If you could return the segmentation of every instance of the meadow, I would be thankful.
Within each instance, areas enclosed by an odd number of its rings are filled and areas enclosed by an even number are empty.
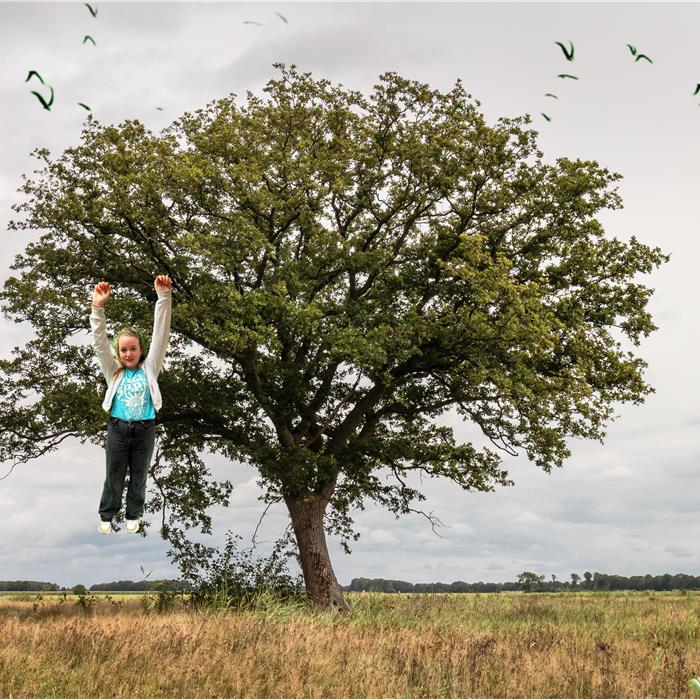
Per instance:
[[[700,591],[687,593],[623,592],[451,594],[349,594],[352,612],[345,615],[314,611],[300,602],[281,603],[263,595],[254,610],[227,610],[213,605],[197,612],[180,597],[148,595],[68,595],[6,594],[0,597],[0,697],[8,697],[460,697],[689,697],[688,680],[700,672]]]

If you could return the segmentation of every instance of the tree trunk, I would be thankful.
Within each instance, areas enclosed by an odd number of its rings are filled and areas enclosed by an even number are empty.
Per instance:
[[[301,497],[286,497],[285,501],[289,510],[301,561],[301,565],[307,591],[316,605],[325,609],[339,609],[347,612],[349,608],[335,576],[327,549],[323,518],[328,501],[320,496],[308,495]]]

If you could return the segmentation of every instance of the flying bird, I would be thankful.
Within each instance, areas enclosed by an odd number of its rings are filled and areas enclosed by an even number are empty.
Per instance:
[[[547,114],[543,113],[540,114],[549,122],[551,121],[551,119]]]
[[[553,97],[554,98],[559,99],[558,96],[555,95],[551,93],[545,93],[545,96]]]
[[[91,5],[88,3],[84,3],[91,13],[93,17],[96,17],[97,15],[97,7],[96,7],[93,9]]]
[[[560,42],[558,41],[554,43],[561,47],[562,51],[563,51],[567,61],[573,61],[574,55],[574,48],[573,43],[569,40],[570,48],[569,52],[566,47]]]
[[[152,572],[153,571],[149,571],[147,575],[142,565],[140,565],[140,569],[145,578],[148,578]]]
[[[53,104],[54,96],[54,92],[52,87],[48,86],[51,91],[51,99],[47,102],[41,94],[33,90],[31,91],[39,100],[44,108],[49,112],[52,104]],[[45,85],[46,83],[38,72],[34,70],[30,70],[25,80],[25,82],[29,81],[32,77],[32,76],[36,76],[40,81],[42,85]]]
[[[568,78],[578,80],[578,77],[568,74],[558,74],[557,77],[560,78]]]
[[[78,102],[79,105],[84,108],[88,111],[92,111],[90,107],[84,103],[80,102]]]
[[[25,83],[31,79],[32,75],[36,75],[42,84],[45,84],[44,81],[38,72],[34,70],[30,70],[28,73],[26,80],[25,78]]]
[[[700,90],[700,83],[698,83],[694,92],[693,95],[697,95]]]
[[[262,26],[262,24],[258,22],[254,21],[245,21],[242,23],[247,24],[251,24],[259,26]]]
[[[626,45],[629,49],[632,55],[636,57],[635,62],[641,59],[642,58],[646,59],[648,62],[653,63],[653,62],[649,57],[644,54],[637,54],[637,50],[636,47],[630,44],[626,44]]]
[[[48,111],[50,111],[52,105],[54,100],[54,94],[53,87],[49,86],[51,93],[51,97],[48,103],[42,96],[37,92],[33,90],[31,92],[37,97],[44,108]]]
[[[156,107],[157,110],[162,111],[163,111],[164,108],[162,107]]]
[[[276,14],[286,23],[288,23],[288,21],[283,15],[276,11]]]
[[[94,44],[92,45],[96,45],[96,43],[94,39],[89,35],[85,35],[84,39],[82,43],[85,44],[86,41],[89,40]]]

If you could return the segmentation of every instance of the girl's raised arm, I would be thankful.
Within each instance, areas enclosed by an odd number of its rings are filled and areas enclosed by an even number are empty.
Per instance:
[[[106,330],[106,321],[104,313],[104,303],[109,297],[111,290],[111,286],[106,282],[100,282],[95,287],[92,302],[92,309],[90,319],[93,343],[101,370],[107,381],[109,382],[114,373],[118,369],[118,365],[112,354],[109,341]]]
[[[162,367],[169,341],[171,318],[171,301],[172,281],[168,275],[158,275],[153,283],[158,295],[154,315],[154,324],[148,356],[145,361],[156,378]]]

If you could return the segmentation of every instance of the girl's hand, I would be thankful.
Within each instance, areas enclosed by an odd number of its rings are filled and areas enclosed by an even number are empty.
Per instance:
[[[172,290],[172,282],[169,276],[165,275],[160,275],[155,278],[154,286],[157,292],[161,291]]]
[[[105,302],[109,298],[111,290],[111,286],[106,282],[99,282],[95,287],[92,301],[92,305],[98,307],[103,307]]]

